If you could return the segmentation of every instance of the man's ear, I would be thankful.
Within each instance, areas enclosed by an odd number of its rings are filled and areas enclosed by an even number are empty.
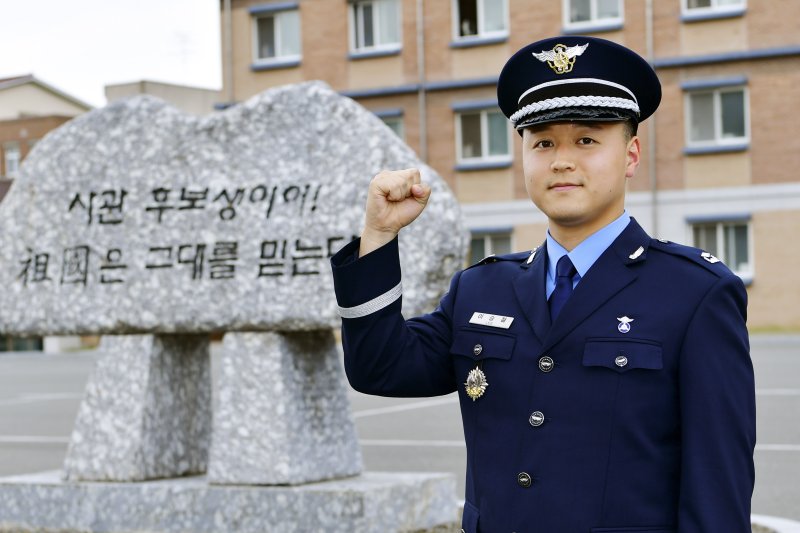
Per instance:
[[[632,178],[635,174],[636,169],[640,163],[641,153],[640,140],[638,136],[634,136],[627,142],[626,155],[626,169],[625,174],[626,178]]]

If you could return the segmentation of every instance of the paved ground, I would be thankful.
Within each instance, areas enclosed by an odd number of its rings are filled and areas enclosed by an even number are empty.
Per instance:
[[[60,467],[84,387],[95,360],[93,353],[50,355],[0,353],[0,476],[56,469]],[[752,354],[756,371],[758,422],[758,443],[756,453],[757,482],[753,500],[753,513],[778,516],[800,520],[800,425],[800,336],[759,336],[752,338]],[[449,471],[457,477],[462,495],[465,455],[458,406],[454,395],[439,398],[394,400],[352,393],[352,402],[366,465],[369,470],[402,471]]]

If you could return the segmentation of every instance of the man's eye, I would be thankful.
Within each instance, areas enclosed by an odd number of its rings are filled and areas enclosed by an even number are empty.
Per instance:
[[[553,146],[552,142],[548,140],[540,140],[536,142],[535,142],[533,146],[535,148],[548,148]]]
[[[578,140],[578,144],[586,145],[593,144],[596,142],[594,139],[587,137],[583,137]]]

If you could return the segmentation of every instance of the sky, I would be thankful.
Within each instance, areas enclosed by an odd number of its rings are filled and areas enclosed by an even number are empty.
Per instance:
[[[104,85],[144,80],[157,81],[214,89],[221,89],[220,0],[0,0],[0,78],[30,74],[64,92],[95,107],[105,105]]]

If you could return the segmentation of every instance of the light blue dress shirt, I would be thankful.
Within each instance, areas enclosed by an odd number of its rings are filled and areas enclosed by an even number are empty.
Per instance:
[[[546,293],[548,300],[555,288],[555,282],[556,264],[561,257],[568,255],[577,272],[573,279],[573,288],[577,286],[582,278],[599,257],[623,231],[632,219],[625,210],[622,215],[609,224],[588,237],[570,252],[569,252],[553,238],[548,229],[546,241],[548,260],[546,283]]]

